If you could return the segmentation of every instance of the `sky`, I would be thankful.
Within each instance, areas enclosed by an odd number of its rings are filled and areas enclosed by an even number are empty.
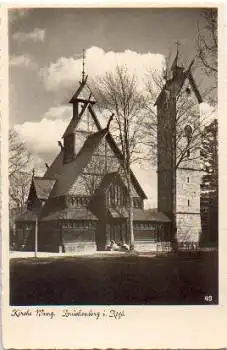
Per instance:
[[[150,70],[161,71],[165,63],[165,56],[173,59],[176,52],[176,41],[180,42],[180,56],[185,65],[189,64],[196,54],[197,25],[203,25],[200,8],[95,8],[32,8],[32,9],[9,10],[9,77],[10,91],[9,96],[10,124],[19,134],[22,141],[26,144],[29,151],[44,162],[50,162],[56,155],[59,150],[57,144],[72,116],[72,107],[68,103],[76,89],[81,76],[82,64],[81,57],[84,48],[87,61],[85,67],[88,78],[95,80],[117,64],[126,64],[130,72],[136,74],[139,84],[143,85],[144,79]],[[149,163],[143,167],[134,165],[134,170],[149,199],[146,206],[157,207],[157,177],[156,170]],[[199,72],[195,72],[195,78],[203,90],[209,85],[209,81]],[[209,110],[207,103],[204,107]]]

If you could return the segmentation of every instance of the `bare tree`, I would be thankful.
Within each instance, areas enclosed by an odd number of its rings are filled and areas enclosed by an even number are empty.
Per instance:
[[[203,10],[202,15],[203,23],[202,27],[198,25],[198,40],[197,45],[198,57],[205,70],[208,75],[215,74],[216,76],[218,70],[217,65],[217,52],[218,48],[217,29],[217,9],[212,8],[208,8]]]
[[[198,101],[194,97],[190,87],[186,87],[181,90],[177,98],[176,123],[176,169],[188,160],[190,153],[190,160],[198,161],[200,156],[199,151],[203,127],[201,127],[205,122],[205,115],[198,119]],[[150,73],[148,77],[146,85],[147,87],[147,117],[144,122],[144,142],[148,145],[150,157],[154,165],[156,165],[157,157],[157,113],[154,104],[161,90],[164,88],[166,80],[166,73],[164,70],[163,73],[157,72]],[[164,127],[167,132],[172,132],[170,125],[171,121],[171,118],[166,118],[164,122]],[[171,144],[168,151],[165,146],[165,152],[172,152]],[[185,128],[186,125],[190,125],[190,129]]]
[[[100,79],[95,89],[96,98],[102,111],[114,112],[115,118],[113,121],[111,131],[122,153],[122,163],[123,175],[126,182],[128,193],[128,225],[130,249],[134,249],[133,216],[133,207],[132,188],[130,170],[132,163],[141,159],[141,152],[143,144],[142,135],[143,134],[142,127],[145,116],[145,100],[142,91],[138,90],[136,76],[129,73],[127,67],[117,65],[114,71],[107,72],[105,76]]]
[[[9,131],[9,176],[11,177],[19,173],[23,174],[28,165],[31,158],[31,156],[27,150],[25,144],[21,142],[15,130],[11,129]]]
[[[217,61],[218,55],[218,48],[217,25],[217,9],[213,8],[204,9],[201,15],[201,21],[198,25],[198,29],[197,50],[198,61],[201,67],[205,73],[209,78],[210,81],[212,81],[212,85],[208,92],[210,96],[210,103],[216,103],[217,99],[217,85],[218,59]]]
[[[32,175],[33,173],[33,169],[36,170],[36,175],[40,175],[44,170],[45,166],[40,164],[39,159],[29,153],[24,142],[21,141],[19,136],[14,129],[10,129],[9,132],[9,178],[10,186],[9,190],[10,206],[15,207],[23,210],[24,206],[25,207],[31,182]]]
[[[15,130],[11,129],[9,132],[9,172],[10,190],[9,188],[10,203],[12,207],[16,207],[21,210],[25,205],[29,189],[31,177],[31,173],[29,172],[29,168],[31,160],[31,156],[27,150],[24,143],[20,141],[20,140]]]

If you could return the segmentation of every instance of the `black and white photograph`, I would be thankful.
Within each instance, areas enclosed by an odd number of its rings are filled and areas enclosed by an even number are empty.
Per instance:
[[[219,256],[218,197],[219,167],[218,68],[218,22],[219,12],[216,7],[155,7],[139,8],[101,7],[40,7],[8,8],[9,132],[8,178],[9,185],[9,306],[73,306],[77,306],[102,305],[206,305],[219,305]]]

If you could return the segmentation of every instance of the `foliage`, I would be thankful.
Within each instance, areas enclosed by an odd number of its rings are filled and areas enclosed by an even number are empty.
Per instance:
[[[209,9],[204,9],[201,15],[201,21],[198,27],[197,51],[197,55],[199,64],[203,71],[209,79],[211,87],[207,91],[211,103],[217,103],[217,83],[218,61],[218,47],[217,26],[218,22],[217,17],[217,9],[211,8],[207,8]]]
[[[201,243],[218,243],[218,141],[217,137],[218,133],[218,123],[216,119],[209,124],[209,125],[205,127],[204,134],[202,141],[201,153],[201,157],[203,164],[203,168],[204,174],[202,179],[201,190],[201,213],[203,233]]]

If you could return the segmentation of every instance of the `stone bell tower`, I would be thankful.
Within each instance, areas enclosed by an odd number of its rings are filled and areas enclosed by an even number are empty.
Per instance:
[[[165,213],[172,221],[171,231],[166,239],[167,241],[190,242],[199,242],[201,228],[200,211],[200,184],[201,180],[200,169],[200,121],[199,104],[203,102],[191,72],[192,61],[188,69],[178,66],[178,51],[171,67],[171,76],[167,80],[155,103],[157,110],[157,139],[158,161],[158,211]]]

